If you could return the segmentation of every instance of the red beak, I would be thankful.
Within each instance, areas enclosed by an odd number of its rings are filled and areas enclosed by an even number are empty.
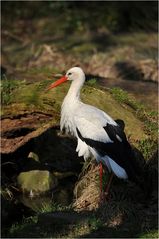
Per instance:
[[[64,76],[58,80],[50,85],[47,90],[49,90],[56,87],[57,86],[67,81],[68,77]]]

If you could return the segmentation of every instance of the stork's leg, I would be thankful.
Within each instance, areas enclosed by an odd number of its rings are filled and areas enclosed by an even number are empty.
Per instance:
[[[108,195],[109,191],[112,181],[114,175],[112,172],[111,175],[105,189],[104,194],[104,199],[106,199]]]
[[[101,162],[100,164],[99,172],[100,180],[100,204],[102,202],[103,198],[103,167]]]

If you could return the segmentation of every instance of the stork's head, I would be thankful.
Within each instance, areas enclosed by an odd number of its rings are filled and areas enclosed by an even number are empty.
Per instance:
[[[74,67],[70,69],[69,69],[66,74],[67,80],[72,80],[70,81],[77,80],[81,80],[79,79],[84,78],[85,80],[85,75],[83,71],[80,67]]]
[[[67,81],[77,81],[81,83],[84,83],[85,79],[85,75],[83,71],[80,67],[74,67],[70,69],[69,69],[64,76],[63,76],[58,80],[50,85],[48,89],[51,89]]]

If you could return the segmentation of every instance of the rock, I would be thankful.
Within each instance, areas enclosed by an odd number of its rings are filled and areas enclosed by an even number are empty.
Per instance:
[[[145,59],[147,60],[142,60],[135,62],[131,60],[127,61],[120,61],[115,63],[113,67],[112,71],[114,71],[114,78],[115,76],[119,78],[120,77],[126,80],[143,81],[152,81],[157,83],[158,79],[157,61],[150,59]]]
[[[28,158],[30,158],[38,162],[39,162],[39,157],[36,153],[32,152],[30,152],[28,156]]]
[[[144,75],[144,80],[148,80],[148,81],[150,80],[157,83],[158,81],[158,70],[157,59],[156,61],[152,59],[145,59],[147,60],[142,60],[139,62],[139,66]]]
[[[22,191],[26,193],[29,193],[31,197],[38,194],[44,193],[54,188],[58,185],[58,181],[56,177],[52,175],[49,171],[45,170],[30,170],[32,171],[24,172],[20,173],[18,177],[17,178],[17,182]]]
[[[80,161],[75,151],[76,146],[76,142],[72,138],[67,135],[63,135],[59,134],[59,125],[57,125],[57,119],[51,115],[46,113],[38,112],[27,112],[22,114],[6,116],[2,118],[2,125],[1,134],[2,136],[1,145],[2,163],[10,162],[14,163],[17,167],[18,172],[34,170],[44,170],[64,172],[79,172],[81,168]]]

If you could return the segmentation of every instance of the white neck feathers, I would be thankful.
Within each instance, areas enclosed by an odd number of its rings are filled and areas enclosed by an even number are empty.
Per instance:
[[[83,85],[85,80],[85,76],[83,77],[78,78],[73,81],[72,82],[69,90],[63,102],[61,110],[61,123],[60,121],[61,130],[65,128],[67,133],[68,132],[71,133],[73,135],[75,135],[76,129],[73,127],[75,126],[74,123],[73,118],[76,111],[76,110],[81,103],[80,98],[80,91]]]

